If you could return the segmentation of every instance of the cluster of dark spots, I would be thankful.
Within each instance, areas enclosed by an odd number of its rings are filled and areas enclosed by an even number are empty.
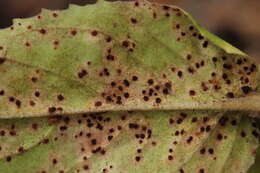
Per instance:
[[[102,77],[103,75],[108,76],[110,75],[110,73],[107,68],[104,68],[103,71],[100,72],[99,75],[100,76]]]
[[[138,22],[136,18],[132,18],[130,19],[132,23],[132,24],[136,24]]]
[[[111,61],[115,60],[115,56],[111,54],[108,54],[106,57],[106,59]]]
[[[39,30],[39,33],[43,34],[43,35],[47,33],[47,31],[46,30],[42,28],[42,29]]]
[[[91,31],[91,33],[92,36],[97,36],[98,34],[99,33],[95,30]]]
[[[4,57],[0,57],[0,65],[4,63],[6,60],[6,58]]]
[[[223,69],[224,68],[228,70],[231,70],[232,69],[232,65],[230,64],[228,64],[224,63],[223,65]]]
[[[79,72],[78,73],[78,77],[81,78],[85,77],[88,73],[85,69],[83,69]]]

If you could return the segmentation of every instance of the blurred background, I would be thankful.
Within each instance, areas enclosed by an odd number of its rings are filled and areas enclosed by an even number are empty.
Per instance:
[[[251,56],[256,57],[260,63],[260,4],[259,0],[149,0],[151,1],[160,3],[173,4],[178,6],[192,14],[197,21],[206,28],[245,52]],[[66,9],[69,3],[84,5],[90,3],[95,3],[95,0],[0,0],[0,28],[11,26],[12,18],[23,17],[29,17],[38,14],[41,8],[56,9]]]

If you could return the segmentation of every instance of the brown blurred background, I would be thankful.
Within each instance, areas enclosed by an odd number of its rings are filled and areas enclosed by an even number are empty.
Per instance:
[[[150,0],[155,2],[171,4],[177,5],[192,14],[197,21],[209,30],[235,46],[241,49],[250,55],[256,57],[260,61],[260,4],[259,0]],[[12,18],[23,17],[27,17],[35,15],[39,12],[41,8],[58,9],[66,9],[69,3],[84,5],[90,3],[95,3],[95,0],[0,0],[0,28],[2,28],[10,26]]]

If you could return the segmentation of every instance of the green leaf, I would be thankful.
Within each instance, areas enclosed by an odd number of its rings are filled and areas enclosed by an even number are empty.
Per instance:
[[[16,19],[13,26],[0,31],[0,172],[10,173],[89,172],[178,172],[221,173],[246,172],[254,162],[254,158],[258,144],[258,135],[257,124],[252,117],[252,111],[259,111],[260,97],[257,91],[258,71],[253,59],[205,30],[194,21],[187,13],[176,7],[149,3],[143,0],[131,2],[114,2],[100,1],[96,4],[85,6],[70,6],[69,10],[57,11],[44,10],[36,17],[25,19]]]
[[[251,124],[252,120],[240,113],[234,112],[224,114],[219,112],[191,111],[182,112],[174,111],[158,111],[152,112],[146,111],[144,112],[123,112],[76,115],[72,116],[45,118],[33,118],[22,120],[18,119],[1,121],[2,130],[6,132],[5,136],[1,138],[1,150],[0,172],[38,172],[45,171],[50,173],[59,171],[74,172],[87,170],[94,173],[101,172],[105,169],[109,172],[120,172],[124,171],[129,172],[177,172],[180,170],[187,172],[198,172],[201,168],[206,172],[222,173],[226,172],[230,173],[240,171],[245,172],[253,162],[254,158],[253,151],[255,151],[258,143],[258,139],[252,135],[252,131],[258,132]],[[8,133],[13,131],[17,133],[13,136]]]

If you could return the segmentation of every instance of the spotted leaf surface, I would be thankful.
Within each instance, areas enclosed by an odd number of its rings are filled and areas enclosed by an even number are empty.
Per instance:
[[[253,59],[230,45],[209,33],[201,27],[184,11],[176,7],[149,3],[148,1],[110,2],[100,0],[97,4],[82,6],[70,6],[69,10],[57,11],[43,10],[39,15],[28,19],[16,19],[11,27],[0,31],[0,172],[9,173],[76,173],[81,172],[102,173],[173,173],[245,173],[254,162],[259,140],[258,124],[250,115],[259,110],[260,98],[257,91],[258,71]]]
[[[1,93],[0,100],[0,116],[5,118],[12,117],[22,117],[39,116],[53,114],[90,112],[114,110],[189,109],[228,109],[223,102],[235,100],[243,97],[256,89],[257,80],[256,76],[257,70],[256,66],[250,58],[240,53],[235,53],[219,46],[219,41],[211,41],[207,33],[203,31],[186,13],[176,7],[154,4],[145,1],[123,2],[112,2],[100,1],[99,3],[82,7],[78,6],[71,6],[69,10],[55,12],[44,10],[37,16],[27,19],[16,19],[13,26],[0,32],[0,55],[1,69],[0,89]]]
[[[29,118],[25,120],[15,119],[1,121],[1,129],[0,144],[1,148],[0,155],[0,172],[12,173],[17,172],[25,172],[29,173],[37,172],[41,173],[74,172],[113,172],[117,173],[122,172],[181,172],[230,173],[239,171],[246,172],[249,167],[253,162],[256,149],[258,142],[258,131],[256,127],[256,123],[246,116],[236,112],[223,113],[207,111],[187,111],[183,112],[173,111],[147,111],[143,112],[123,112],[109,113],[87,114],[71,116],[60,116],[49,118]]]

